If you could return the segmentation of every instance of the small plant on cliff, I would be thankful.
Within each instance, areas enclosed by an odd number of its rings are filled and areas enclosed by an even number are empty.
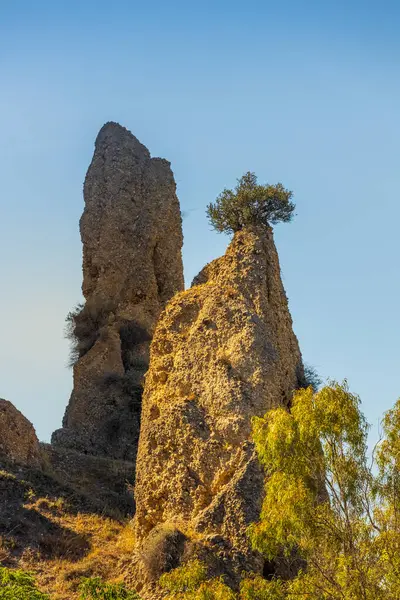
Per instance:
[[[0,566],[0,600],[50,600],[48,596],[37,589],[35,582],[31,574],[20,570],[14,570]]]
[[[97,299],[86,303],[87,304],[79,303],[73,310],[69,312],[66,318],[65,336],[71,343],[69,366],[73,366],[76,362],[90,350],[99,337],[101,328],[105,325],[110,314],[115,308],[111,302],[103,301]]]
[[[240,178],[234,190],[226,189],[219,195],[214,203],[210,203],[207,207],[207,215],[211,224],[218,232],[233,233],[251,225],[265,225],[279,223],[292,221],[295,205],[291,200],[293,193],[283,187],[281,183],[274,185],[258,185],[255,173],[247,172]]]
[[[308,364],[304,364],[304,376],[302,380],[300,387],[308,388],[307,387],[311,386],[315,394],[319,389],[322,383],[322,380],[317,371],[316,368]]]

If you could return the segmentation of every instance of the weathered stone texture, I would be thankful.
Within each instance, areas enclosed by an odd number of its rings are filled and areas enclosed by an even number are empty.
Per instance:
[[[33,426],[15,406],[10,402],[0,398],[0,458],[10,462],[36,468],[40,468],[42,463],[42,457],[38,439]]]
[[[279,405],[289,406],[292,394],[303,374],[302,360],[281,280],[279,263],[271,230],[253,228],[236,233],[225,255],[206,266],[193,283],[192,288],[176,296],[167,306],[160,319],[152,342],[150,368],[146,377],[137,466],[135,529],[139,545],[134,561],[135,571],[146,582],[146,569],[141,558],[154,528],[173,526],[187,537],[184,556],[194,553],[205,557],[216,573],[223,573],[234,586],[242,570],[261,571],[263,561],[250,550],[246,532],[248,524],[258,518],[262,500],[264,478],[251,441],[251,418]],[[163,595],[148,581],[151,591],[142,590],[146,597],[157,598]]]
[[[181,217],[174,178],[168,162],[158,158],[151,158],[148,150],[126,129],[115,123],[107,123],[98,134],[93,159],[86,176],[84,187],[85,208],[79,224],[83,246],[83,292],[86,302],[85,310],[95,315],[102,311],[93,342],[89,348],[81,348],[79,359],[74,367],[74,388],[63,421],[63,428],[53,434],[52,442],[81,451],[129,460],[135,460],[140,420],[140,388],[143,376],[148,366],[149,343],[158,317],[168,300],[178,291],[183,289],[183,272],[181,254],[182,238]]]

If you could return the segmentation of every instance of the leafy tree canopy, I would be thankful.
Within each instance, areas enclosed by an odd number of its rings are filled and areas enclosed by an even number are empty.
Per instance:
[[[269,558],[280,556],[290,561],[294,552],[304,559],[306,567],[291,582],[280,582],[281,588],[270,599],[363,600],[400,599],[400,485],[399,470],[400,402],[387,414],[383,422],[384,439],[374,453],[378,468],[374,468],[367,454],[368,425],[361,411],[359,398],[350,393],[346,381],[342,384],[333,382],[315,394],[311,387],[295,393],[291,413],[280,407],[254,420],[254,438],[259,457],[269,476],[260,521],[250,527],[250,536],[253,546]]]
[[[247,172],[239,179],[234,190],[224,189],[214,203],[210,203],[207,207],[207,215],[211,224],[218,232],[233,233],[242,229],[246,226],[275,224],[279,222],[290,222],[296,205],[291,200],[293,195],[291,191],[286,190],[281,183],[274,185],[258,185],[255,173]]]

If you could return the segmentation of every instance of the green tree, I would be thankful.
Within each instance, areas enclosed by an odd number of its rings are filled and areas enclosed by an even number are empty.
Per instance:
[[[279,556],[290,557],[295,552],[306,561],[307,567],[292,581],[280,582],[281,586],[271,599],[281,600],[283,586],[286,599],[345,600],[400,599],[400,549],[398,468],[400,456],[400,403],[386,416],[383,423],[385,438],[377,451],[378,473],[373,468],[367,453],[367,423],[360,410],[360,399],[349,392],[347,384],[333,383],[315,394],[311,387],[298,391],[294,397],[291,412],[278,408],[254,420],[254,439],[259,457],[268,474],[260,522],[251,525],[250,536],[253,546],[270,559]]]
[[[293,217],[295,205],[291,200],[293,195],[291,191],[286,190],[281,183],[274,185],[258,185],[255,173],[247,172],[239,179],[234,190],[224,189],[214,203],[210,203],[207,207],[207,216],[212,226],[219,232],[233,233],[240,230],[245,226],[274,224],[278,222],[289,222]]]
[[[265,493],[259,521],[249,527],[251,544],[269,560],[288,561],[288,568],[295,560],[303,567],[293,579],[284,581],[277,578],[267,580],[258,575],[247,575],[241,583],[240,592],[234,592],[220,579],[208,579],[206,567],[195,561],[163,577],[163,584],[172,594],[170,598],[187,600],[400,600],[400,400],[385,415],[382,423],[383,434],[370,459],[367,449],[368,424],[360,409],[360,399],[350,392],[346,383],[332,382],[316,393],[311,386],[296,391],[290,411],[282,407],[269,411],[264,417],[253,420],[253,436],[258,456],[266,472]]]

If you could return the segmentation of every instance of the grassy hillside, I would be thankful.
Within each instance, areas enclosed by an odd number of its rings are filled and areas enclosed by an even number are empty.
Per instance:
[[[101,577],[104,581],[117,582],[122,580],[124,571],[129,567],[133,544],[133,535],[128,518],[123,516],[117,510],[113,516],[109,510],[107,515],[96,503],[96,499],[83,494],[61,483],[49,475],[0,463],[0,562],[3,566],[31,572],[40,591],[48,594],[52,600],[73,600],[79,597],[78,587],[84,578]]]

